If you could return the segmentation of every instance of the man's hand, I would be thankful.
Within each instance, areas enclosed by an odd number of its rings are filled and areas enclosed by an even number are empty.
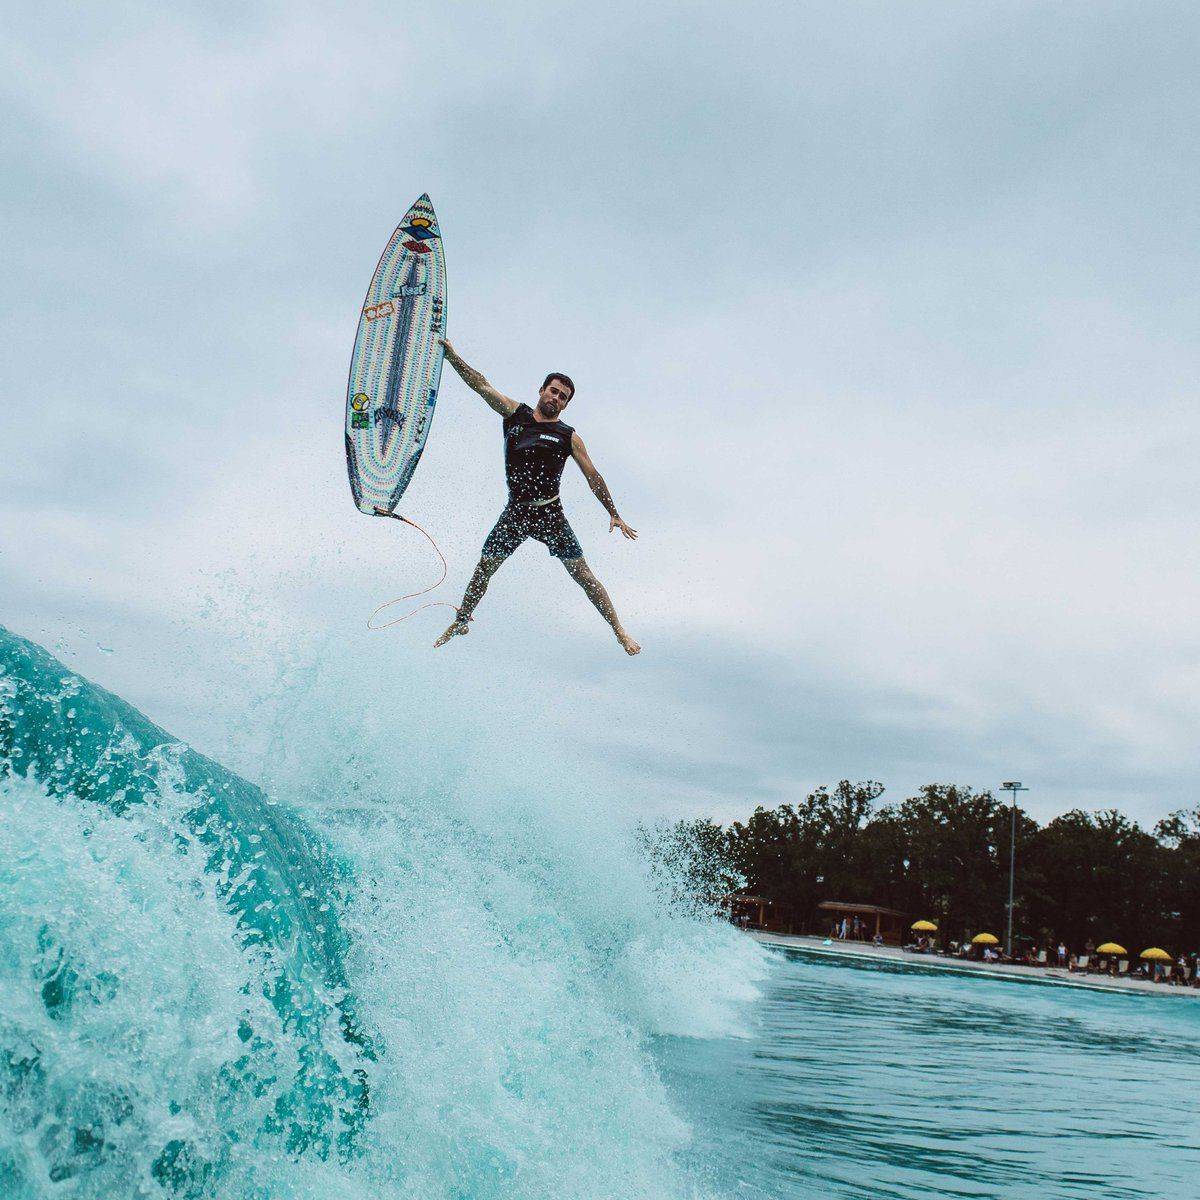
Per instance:
[[[638,536],[637,531],[632,528],[618,516],[614,514],[610,516],[610,527],[609,532],[619,528],[625,538],[632,540],[636,540]]]

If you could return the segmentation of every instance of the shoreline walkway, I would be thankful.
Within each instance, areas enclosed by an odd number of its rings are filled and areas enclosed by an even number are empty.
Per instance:
[[[776,934],[750,929],[749,935],[763,945],[794,949],[805,953],[834,958],[893,963],[903,968],[922,970],[941,970],[964,975],[979,974],[1030,983],[1081,988],[1096,991],[1145,994],[1200,998],[1200,989],[1134,979],[1072,973],[1057,967],[1033,967],[948,958],[936,955],[911,953],[894,946],[876,946],[866,943],[828,942],[820,937]]]

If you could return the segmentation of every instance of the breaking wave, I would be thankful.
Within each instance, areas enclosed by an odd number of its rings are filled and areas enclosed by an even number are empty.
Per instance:
[[[454,792],[421,785],[365,755],[335,755],[317,727],[289,746],[288,782],[273,782],[270,795],[173,739],[130,706],[72,673],[41,649],[0,629],[0,1195],[7,1197],[413,1197],[422,1200],[697,1198],[712,1194],[654,1054],[656,1038],[730,1036],[763,968],[760,952],[727,927],[664,895],[631,836],[614,836],[609,825],[548,811],[535,795],[475,804],[470,781]]]

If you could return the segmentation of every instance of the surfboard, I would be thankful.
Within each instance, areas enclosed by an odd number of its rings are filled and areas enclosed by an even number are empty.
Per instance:
[[[429,196],[423,194],[405,214],[379,259],[361,311],[350,368],[345,411],[345,445],[348,473],[354,502],[360,511],[373,515],[377,507],[391,513],[407,488],[422,454],[433,418],[443,359],[441,340],[446,326],[446,270],[440,230]]]

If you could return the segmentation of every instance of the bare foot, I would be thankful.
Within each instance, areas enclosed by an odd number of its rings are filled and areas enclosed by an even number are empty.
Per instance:
[[[435,648],[441,647],[454,637],[470,633],[469,626],[466,622],[455,621],[448,628],[437,640],[434,644]]]
[[[638,654],[641,649],[640,645],[626,633],[622,632],[617,634],[618,640],[628,655],[632,656]]]

